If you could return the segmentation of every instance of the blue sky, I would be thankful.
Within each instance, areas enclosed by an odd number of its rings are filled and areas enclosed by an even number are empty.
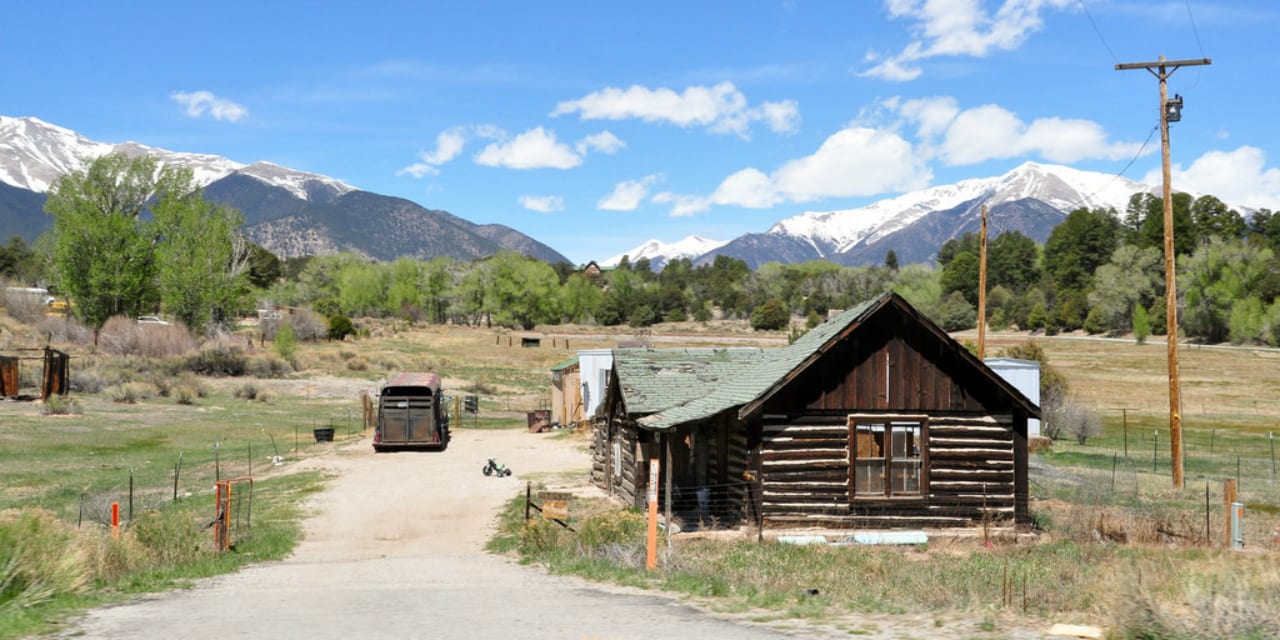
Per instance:
[[[1178,69],[1168,86],[1185,99],[1182,121],[1172,126],[1174,186],[1217,195],[1234,205],[1280,209],[1274,60],[1280,56],[1280,5],[1270,0],[886,0],[735,2],[236,2],[7,2],[0,41],[5,89],[0,114],[37,117],[102,142],[135,142],[180,151],[218,154],[246,164],[262,160],[335,177],[363,189],[401,197],[481,223],[503,223],[543,241],[579,263],[607,258],[653,238],[671,243],[692,233],[724,241],[801,212],[853,208],[912,189],[1002,173],[1028,160],[1159,180],[1158,83],[1147,71],[1115,71],[1115,63],[1212,57],[1213,65]]]

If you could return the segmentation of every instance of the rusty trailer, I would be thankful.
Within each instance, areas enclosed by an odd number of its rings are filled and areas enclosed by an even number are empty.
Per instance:
[[[411,449],[445,450],[450,439],[448,410],[442,394],[440,377],[434,373],[400,373],[391,378],[380,390],[373,446],[376,451]]]

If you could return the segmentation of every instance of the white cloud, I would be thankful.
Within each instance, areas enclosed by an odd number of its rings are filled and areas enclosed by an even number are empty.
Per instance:
[[[418,154],[420,161],[396,171],[396,175],[409,175],[419,178],[429,175],[435,175],[439,173],[438,167],[456,158],[464,148],[466,141],[466,133],[464,127],[453,127],[438,134],[437,139],[436,150],[431,152],[422,152]]]
[[[1212,151],[1204,154],[1184,170],[1181,165],[1174,165],[1171,169],[1171,180],[1175,188],[1213,195],[1231,205],[1258,208],[1280,209],[1280,168],[1266,168],[1266,154],[1260,149],[1250,146],[1242,146],[1233,151]],[[1157,169],[1147,174],[1142,180],[1149,184],[1160,184],[1162,180],[1161,170]]]
[[[913,121],[918,124],[917,135],[924,140],[931,140],[946,131],[960,111],[955,98],[944,96],[909,100],[902,103],[898,108],[900,113],[909,120]]]
[[[651,186],[661,180],[662,176],[658,174],[653,174],[637,180],[628,180],[616,184],[612,192],[599,200],[596,206],[598,210],[615,211],[634,211],[649,194]]]
[[[584,120],[599,119],[613,120],[638,119],[647,122],[666,122],[682,127],[702,126],[715,133],[732,133],[746,138],[751,122],[764,121],[775,131],[785,132],[793,130],[798,120],[798,105],[793,101],[766,103],[756,108],[749,107],[747,97],[730,82],[722,82],[712,86],[690,86],[679,92],[669,88],[651,88],[635,85],[625,89],[609,87],[575,100],[560,102],[551,113],[552,117],[576,113]]]
[[[619,150],[626,147],[626,143],[607,130],[597,134],[589,135],[578,142],[575,146],[576,150],[580,155],[584,155],[589,151],[597,151],[601,153],[610,154],[616,153]]]
[[[932,176],[928,168],[906,140],[891,131],[864,127],[849,127],[829,137],[813,155],[790,161],[773,174],[772,180],[790,201],[803,202],[826,198],[873,195],[889,191],[900,191],[921,188],[927,185]]]
[[[852,197],[923,188],[930,182],[932,175],[924,161],[909,142],[890,130],[851,126],[829,136],[814,153],[785,163],[771,174],[750,167],[737,171],[724,179],[709,197],[663,193],[654,196],[653,202],[674,204],[671,216],[691,215],[708,209],[713,205],[767,208],[786,202],[809,202],[832,197]]]
[[[712,201],[721,205],[740,206],[748,208],[769,208],[785,200],[768,175],[754,168],[746,168],[738,171],[723,180],[711,197]]]
[[[686,217],[709,210],[712,204],[709,198],[694,195],[678,194],[671,192],[660,192],[652,197],[653,202],[661,204],[672,204],[673,206],[669,214],[672,217]]]
[[[985,57],[993,50],[1013,50],[1022,45],[1030,34],[1043,26],[1042,14],[1047,10],[1059,10],[1074,5],[1073,0],[1005,0],[992,16],[979,0],[886,0],[885,5],[890,17],[914,21],[910,28],[915,38],[900,53],[883,58],[875,53],[868,54],[867,61],[878,64],[859,74],[894,81],[908,81],[921,76],[920,61],[939,56],[956,56]]]
[[[564,199],[560,196],[537,196],[523,195],[518,198],[519,203],[527,209],[534,211],[546,213],[564,210]]]
[[[762,118],[768,125],[772,131],[779,133],[789,133],[798,130],[800,116],[798,103],[792,99],[780,102],[765,102],[758,108]]]
[[[949,123],[939,150],[940,158],[949,165],[973,164],[992,159],[1007,158],[1034,154],[1052,162],[1069,163],[1087,159],[1101,159],[1118,160],[1132,157],[1141,148],[1142,144],[1109,142],[1107,134],[1097,122],[1080,119],[1044,118],[1025,123],[1013,113],[997,105],[985,105],[958,113]]]
[[[546,168],[569,169],[580,165],[583,159],[566,145],[557,141],[555,134],[540,127],[536,127],[518,135],[510,140],[491,143],[475,156],[475,162],[480,165],[516,169],[535,169]]]
[[[219,98],[209,91],[201,90],[189,93],[179,91],[171,93],[171,99],[185,108],[185,112],[189,117],[196,118],[203,117],[206,113],[216,120],[235,122],[248,115],[248,109],[234,102],[224,98]]]

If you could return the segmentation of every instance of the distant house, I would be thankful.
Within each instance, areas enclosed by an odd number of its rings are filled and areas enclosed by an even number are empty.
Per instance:
[[[648,491],[647,461],[657,457],[663,470],[658,489],[664,503],[669,492],[676,513],[727,523],[757,522],[766,527],[876,528],[965,526],[987,520],[1028,523],[1027,420],[1040,417],[1039,407],[896,294],[888,293],[850,309],[816,327],[786,348],[767,350],[616,350],[604,402],[596,412],[592,443],[594,483],[629,504],[639,505]]]
[[[589,278],[593,278],[600,275],[602,271],[598,264],[594,261],[590,261],[582,268],[582,274]]]

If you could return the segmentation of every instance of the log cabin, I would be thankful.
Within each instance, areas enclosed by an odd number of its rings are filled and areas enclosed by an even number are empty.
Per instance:
[[[847,310],[779,349],[615,349],[606,395],[594,417],[592,430],[593,482],[628,505],[642,506],[648,487],[648,460],[658,458],[661,470],[658,491],[660,504],[683,520],[725,526],[752,524],[765,528],[906,528],[971,526],[983,523],[1028,525],[1027,420],[1040,418],[1040,408],[897,294],[890,292]]]

